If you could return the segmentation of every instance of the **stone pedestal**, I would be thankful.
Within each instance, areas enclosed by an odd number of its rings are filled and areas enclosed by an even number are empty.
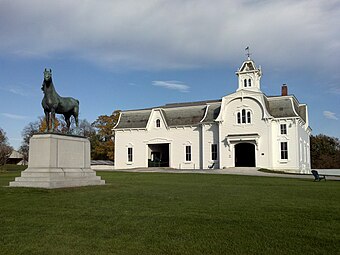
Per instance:
[[[21,173],[21,177],[17,177],[9,186],[14,187],[29,187],[52,188],[72,187],[94,185],[104,185],[105,181],[100,178],[90,167],[90,143],[88,139],[84,137],[51,133],[44,133],[33,135],[30,141],[29,158],[28,168]]]

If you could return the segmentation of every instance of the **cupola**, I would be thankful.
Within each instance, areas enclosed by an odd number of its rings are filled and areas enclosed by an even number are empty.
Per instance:
[[[248,50],[247,56],[247,60],[244,61],[241,66],[236,73],[238,77],[238,87],[237,91],[242,90],[260,91],[260,81],[262,73],[261,71],[261,67],[257,68],[253,60],[250,58],[249,47],[245,49]]]

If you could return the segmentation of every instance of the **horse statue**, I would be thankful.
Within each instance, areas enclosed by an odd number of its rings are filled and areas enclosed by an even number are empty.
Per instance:
[[[74,117],[77,128],[78,126],[79,102],[78,100],[71,97],[61,97],[56,91],[53,84],[52,79],[52,69],[47,70],[45,67],[44,74],[44,80],[41,88],[44,94],[44,97],[42,101],[42,105],[46,118],[46,132],[55,132],[55,114],[63,114],[67,125],[67,131],[68,133],[71,125],[70,118],[72,116]],[[49,128],[50,118],[52,124],[51,129]]]

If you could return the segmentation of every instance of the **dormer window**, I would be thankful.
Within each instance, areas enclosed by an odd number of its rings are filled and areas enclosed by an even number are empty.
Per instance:
[[[241,111],[237,112],[237,123],[240,124],[250,124],[251,122],[251,112],[250,110],[242,109]]]
[[[160,119],[157,119],[156,122],[156,127],[159,128],[161,124],[160,121]]]

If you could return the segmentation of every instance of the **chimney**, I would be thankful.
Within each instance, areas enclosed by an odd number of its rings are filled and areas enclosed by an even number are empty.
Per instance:
[[[282,87],[281,93],[282,91],[281,96],[287,96],[288,94],[288,86],[285,84],[283,84]]]

